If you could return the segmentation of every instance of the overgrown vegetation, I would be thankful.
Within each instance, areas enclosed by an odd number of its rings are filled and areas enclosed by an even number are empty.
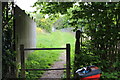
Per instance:
[[[12,8],[13,4],[9,2],[8,3],[6,2],[2,2],[2,54],[1,52],[2,56],[2,65],[1,63],[2,67],[2,79],[5,80],[6,80],[6,78],[14,77],[16,76],[15,73],[16,68],[15,64],[16,65],[15,61],[16,61],[15,57],[16,57],[15,47],[14,48],[15,44],[13,43],[15,43],[13,25],[14,27],[13,18],[13,13],[12,15],[13,6]]]
[[[72,47],[73,50],[74,46],[73,48],[74,45],[74,37],[72,33],[58,31],[49,33],[44,32],[40,32],[43,31],[39,28],[37,28],[37,47],[40,48],[57,48],[66,47],[66,43],[70,43]],[[64,50],[62,51],[53,51],[49,50],[51,51],[35,51],[31,54],[29,54],[29,55],[26,62],[26,68],[29,69],[43,69],[50,68],[51,65],[57,60],[58,60],[58,58],[61,52],[64,52]],[[26,72],[27,76],[27,78],[40,78],[40,77],[44,71],[28,71],[30,72]]]
[[[86,40],[82,42],[80,53],[79,55],[75,55],[77,56],[77,60],[76,61],[80,63],[79,66],[75,66],[76,69],[84,66],[91,65],[95,65],[101,68],[103,72],[102,77],[102,79],[107,79],[111,80],[115,79],[119,79],[120,70],[119,65],[120,67],[120,46],[119,48],[120,42],[120,3],[108,3],[106,2],[102,3],[94,2],[96,3],[91,2],[83,3],[75,3],[69,2],[71,3],[55,2],[47,3],[49,2],[43,2],[43,3],[39,1],[35,3],[34,7],[38,7],[36,8],[45,16],[40,17],[40,21],[39,19],[37,20],[38,26],[39,27],[41,27],[49,32],[51,32],[53,25],[59,29],[63,28],[64,27],[68,26],[68,22],[70,24],[69,26],[75,27],[75,31],[76,30],[80,28],[83,29],[84,34],[86,34]],[[13,25],[13,21],[12,23],[13,18],[11,18],[12,13],[8,14],[7,11],[7,7],[6,2],[4,7],[3,5],[3,46],[3,67],[3,77],[5,78],[7,73],[8,74],[15,71],[15,65],[14,67],[15,58],[15,54],[10,54],[14,52],[14,44]],[[60,33],[59,31],[57,32],[52,32],[52,35],[56,36],[58,37],[53,37],[49,34],[41,33],[40,37],[38,37],[38,42],[37,47],[62,47],[64,43],[65,45],[67,41],[74,38],[70,38],[72,37],[67,38],[65,33]],[[30,54],[26,63],[28,69],[29,68],[39,68],[43,63],[44,62],[46,62],[44,66],[41,67],[44,68],[48,68],[56,59],[59,55],[59,52],[54,55],[52,55],[56,58],[52,60],[49,56],[44,54],[45,53],[50,53],[51,55],[55,52],[53,50],[52,53],[46,51],[46,52],[41,51],[40,53],[37,51],[34,53]],[[41,56],[47,56],[44,58],[47,58],[40,64],[39,62],[43,61],[38,59],[44,59],[37,55],[40,55],[41,52]],[[45,17],[46,13],[47,15],[48,13],[49,17],[47,20]],[[39,75],[43,72],[38,72],[38,76]],[[63,15],[66,16],[64,17],[62,17],[59,15]],[[60,27],[58,23],[58,22],[61,22]],[[37,72],[29,72],[33,74]],[[4,26],[7,22],[9,22],[8,24]],[[33,76],[31,77],[37,77],[37,75]],[[63,39],[60,37],[65,36]],[[12,21],[6,21],[10,19]],[[28,72],[28,76],[26,77],[30,77]],[[71,40],[73,44],[74,41]],[[50,60],[46,60],[49,58],[50,58]],[[63,42],[58,42],[58,41],[62,41]],[[67,17],[68,18],[64,18],[67,16]]]
[[[119,60],[120,54],[119,56],[120,50],[119,46],[120,42],[120,13],[120,3],[98,2],[92,2],[80,3],[76,3],[66,2],[68,3],[61,2],[43,3],[38,1],[34,6],[40,9],[42,8],[41,12],[47,14],[59,14],[57,13],[65,14],[69,15],[69,24],[74,27],[75,27],[75,31],[76,30],[80,28],[82,29],[84,33],[82,34],[86,34],[87,40],[84,42],[82,42],[81,51],[79,55],[75,55],[77,56],[77,60],[76,61],[80,63],[78,67],[77,65],[76,68],[78,68],[89,65],[95,65],[102,69],[103,73],[102,78],[111,80],[114,79],[118,79],[119,77],[119,70],[120,72],[119,64],[120,58]],[[38,7],[36,6],[40,4],[43,7]]]
[[[119,50],[118,46],[120,43],[119,44],[120,37],[120,33],[119,35],[120,30],[119,21],[120,21],[119,16],[120,18],[119,12],[120,4],[118,3],[80,3],[78,6],[80,7],[75,6],[76,8],[76,9],[72,11],[72,15],[71,19],[73,19],[72,25],[76,24],[74,25],[77,27],[78,27],[77,24],[82,24],[84,31],[85,34],[87,34],[87,36],[91,38],[91,39],[86,42],[88,43],[83,43],[82,48],[82,54],[79,54],[79,55],[78,59],[82,59],[80,58],[81,57],[85,58],[82,60],[83,64],[80,64],[80,66],[83,65],[89,65],[91,64],[99,66],[102,69],[103,73],[102,78],[105,79],[118,79],[119,75],[117,75],[119,73],[119,58],[118,60],[119,54]],[[105,74],[112,74],[107,76]],[[87,49],[83,49],[83,47],[85,48]],[[117,61],[117,66],[116,64]],[[117,74],[115,75],[113,74]],[[78,15],[80,16],[77,16]],[[81,19],[83,20],[80,20]]]

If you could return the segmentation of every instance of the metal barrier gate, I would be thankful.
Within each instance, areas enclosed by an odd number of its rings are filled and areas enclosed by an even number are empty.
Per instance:
[[[25,78],[25,71],[32,71],[37,70],[35,71],[42,70],[66,70],[66,80],[70,80],[70,68],[71,70],[70,65],[70,44],[66,44],[66,48],[24,48],[24,45],[22,44],[21,43],[20,48],[21,62],[21,70],[20,68],[21,72],[21,77],[24,78]],[[24,51],[28,51],[26,50],[66,50],[66,68],[62,68],[52,69],[26,69],[25,66],[25,55]]]

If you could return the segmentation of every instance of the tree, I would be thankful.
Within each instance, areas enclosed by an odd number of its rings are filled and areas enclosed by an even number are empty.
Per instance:
[[[66,2],[68,3],[64,2],[42,2],[39,0],[32,6],[37,8],[37,11],[39,11],[45,14],[54,14],[59,13],[63,14],[67,13],[67,9],[73,6],[73,2]]]
[[[119,73],[120,68],[119,67],[120,64],[119,63],[120,59],[117,57],[120,57],[118,46],[118,44],[120,44],[120,23],[120,3],[102,2],[95,2],[77,3],[73,3],[69,2],[65,3],[61,2],[57,2],[53,3],[41,3],[41,6],[42,6],[40,12],[48,14],[55,14],[57,13],[66,14],[70,16],[69,20],[70,24],[70,25],[74,26],[76,30],[80,27],[83,27],[84,31],[84,32],[87,36],[91,38],[90,40],[84,42],[82,46],[82,50],[80,54],[77,56],[79,57],[77,61],[81,61],[79,66],[75,66],[78,68],[81,67],[85,65],[92,65],[90,64],[98,65],[103,71],[107,73],[111,72],[117,74]],[[110,76],[106,76],[105,78],[110,78],[115,76],[112,73]],[[39,5],[40,3],[38,2],[33,6]],[[96,57],[97,58],[93,59],[95,55]],[[115,72],[116,69],[118,72]],[[118,76],[120,75],[116,75]]]
[[[82,63],[84,65],[86,65],[88,61],[89,62],[88,65],[92,64],[96,65],[100,65],[99,66],[103,71],[107,73],[111,72],[117,74],[118,74],[115,70],[119,71],[118,65],[120,65],[119,63],[119,59],[116,58],[119,57],[119,53],[118,55],[119,50],[120,49],[116,48],[119,43],[120,45],[119,39],[120,41],[120,33],[119,35],[120,29],[120,10],[120,3],[93,3],[89,2],[87,3],[79,3],[72,11],[71,23],[72,25],[77,27],[78,29],[78,24],[81,24],[84,29],[84,33],[88,34],[86,35],[90,37],[91,37],[91,41],[90,39],[88,44],[88,41],[86,45],[86,42],[84,47],[83,45],[83,48],[87,47],[87,51],[84,50],[86,49],[82,49],[83,55],[82,52],[79,56],[79,57],[78,61],[82,60],[80,67]],[[113,75],[109,76],[105,76],[105,78],[107,78],[116,77]],[[91,54],[94,55],[94,57],[86,55],[89,53],[93,53]],[[95,56],[96,56],[97,56],[96,60],[94,60]],[[87,60],[85,59],[80,59],[83,58],[87,58]]]
[[[58,18],[59,16],[57,14],[53,16],[54,15],[50,15],[48,16],[49,18],[46,17],[46,14],[38,13],[30,13],[33,17],[34,15],[34,17],[36,21],[37,27],[39,27],[47,31],[47,32],[51,32],[53,24]]]
[[[57,28],[55,29],[60,29],[70,27],[69,22],[69,16],[67,15],[63,15],[61,16],[53,23],[53,27]]]

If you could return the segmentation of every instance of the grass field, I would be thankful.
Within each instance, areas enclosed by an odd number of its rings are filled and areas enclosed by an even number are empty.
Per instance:
[[[57,48],[66,47],[66,44],[69,43],[71,44],[71,55],[72,53],[71,57],[73,60],[74,46],[74,41],[75,43],[74,35],[71,33],[67,32],[63,32],[59,31],[59,30],[55,32],[47,33],[43,31],[39,28],[35,29],[37,30],[37,43],[36,47],[41,48]],[[35,51],[32,53],[28,55],[28,59],[26,61],[26,68],[29,69],[42,69],[49,68],[51,65],[52,64],[58,59],[60,53],[64,51],[65,50],[61,51],[55,51],[57,50],[53,51],[54,50],[50,51],[52,50],[48,51]],[[28,71],[30,72],[26,72],[27,76],[27,78],[37,78],[41,76],[44,71]]]

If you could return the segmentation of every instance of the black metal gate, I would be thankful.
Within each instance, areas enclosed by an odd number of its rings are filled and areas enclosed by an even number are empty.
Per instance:
[[[66,44],[66,48],[24,48],[24,47],[23,43],[21,46],[20,44],[20,48],[21,60],[21,70],[20,68],[21,72],[21,77],[25,79],[25,71],[32,71],[45,70],[66,70],[66,76],[67,80],[70,80],[70,68],[71,70],[70,65],[70,44]],[[25,55],[24,51],[28,51],[29,50],[66,50],[66,68],[62,68],[52,69],[26,69],[25,66]]]

